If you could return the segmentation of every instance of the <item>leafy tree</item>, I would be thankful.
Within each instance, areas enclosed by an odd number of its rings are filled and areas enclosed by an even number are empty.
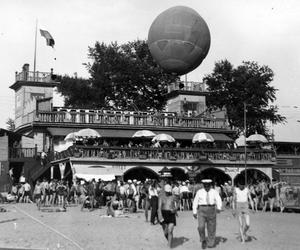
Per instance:
[[[77,79],[64,76],[61,80],[62,84],[58,87],[58,91],[62,93],[66,98],[66,105],[71,106],[82,106],[94,108],[111,107],[118,109],[129,109],[136,106],[139,110],[161,110],[165,105],[166,101],[167,85],[179,79],[176,75],[166,73],[154,62],[145,40],[137,40],[136,41],[127,43],[120,45],[116,42],[108,44],[96,42],[94,47],[90,47],[88,55],[92,62],[86,64],[88,70],[91,76],[90,80],[84,79]]]
[[[15,129],[15,123],[13,119],[12,118],[8,118],[8,120],[6,122],[7,128],[6,126],[7,130],[12,131],[16,130]]]
[[[95,100],[93,91],[91,87],[90,86],[90,80],[81,78],[73,77],[71,77],[66,75],[61,77],[59,75],[58,80],[60,83],[57,88],[60,93],[64,96],[65,106],[78,107],[94,108],[101,107],[101,100]]]
[[[226,108],[228,117],[229,123],[232,128],[237,128],[239,133],[244,130],[244,107],[246,107],[247,135],[258,133],[268,136],[268,131],[266,127],[266,122],[269,121],[275,124],[285,121],[285,117],[278,114],[278,107],[271,105],[276,99],[276,89],[270,85],[273,79],[274,75],[273,71],[267,66],[261,66],[254,62],[244,62],[239,66],[235,68],[233,66],[228,60],[223,60],[216,63],[214,68],[213,73],[205,76],[203,80],[207,84],[209,93],[207,100],[207,105],[210,111],[211,110]]]

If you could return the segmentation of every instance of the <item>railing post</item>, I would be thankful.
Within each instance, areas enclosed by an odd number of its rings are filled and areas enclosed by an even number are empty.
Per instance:
[[[35,144],[34,153],[35,158],[37,158],[37,144]]]

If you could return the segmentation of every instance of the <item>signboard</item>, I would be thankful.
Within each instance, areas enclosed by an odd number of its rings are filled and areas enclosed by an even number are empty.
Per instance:
[[[224,169],[225,173],[240,173],[241,171],[239,167],[225,167]]]

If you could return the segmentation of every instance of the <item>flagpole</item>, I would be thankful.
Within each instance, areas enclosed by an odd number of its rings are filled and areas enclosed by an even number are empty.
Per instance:
[[[35,35],[35,42],[34,57],[34,72],[33,77],[34,75],[34,82],[36,79],[36,74],[35,76],[36,72],[36,57],[37,43],[37,29],[38,21],[36,18],[36,22]]]

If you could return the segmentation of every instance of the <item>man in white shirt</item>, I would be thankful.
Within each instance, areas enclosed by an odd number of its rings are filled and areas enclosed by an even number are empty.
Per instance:
[[[222,202],[221,198],[219,194],[216,190],[212,188],[212,180],[208,179],[202,180],[204,188],[199,189],[196,194],[193,203],[193,215],[196,220],[198,217],[198,228],[200,239],[202,243],[202,249],[205,249],[207,247],[211,248],[215,246],[216,226],[216,213],[221,211],[222,207]],[[205,228],[207,228],[208,242],[206,242],[205,237]]]

